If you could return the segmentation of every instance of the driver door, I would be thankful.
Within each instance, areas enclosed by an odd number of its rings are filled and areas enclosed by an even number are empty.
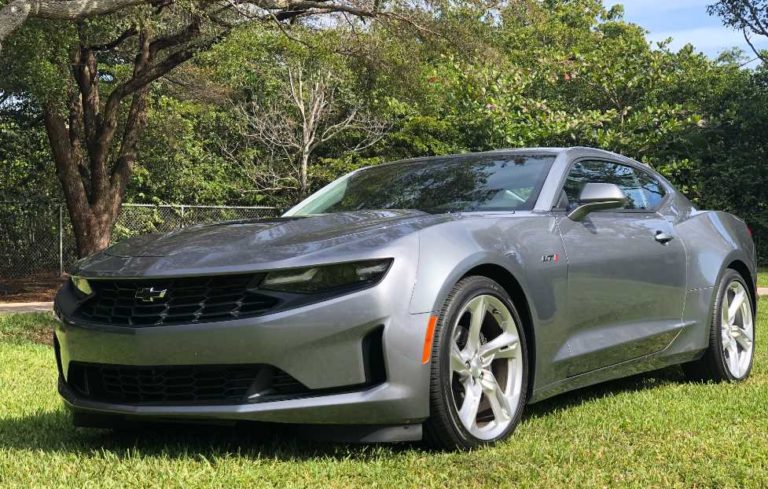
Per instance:
[[[558,370],[570,377],[660,351],[670,343],[680,329],[685,288],[685,253],[680,239],[674,239],[674,227],[662,214],[666,192],[662,184],[650,174],[639,168],[610,161],[582,160],[572,164],[563,189],[563,205],[573,208],[585,183],[612,183],[618,185],[629,199],[625,208],[593,212],[578,223],[563,215],[558,222],[567,258],[567,301],[568,327],[567,342],[557,354]]]

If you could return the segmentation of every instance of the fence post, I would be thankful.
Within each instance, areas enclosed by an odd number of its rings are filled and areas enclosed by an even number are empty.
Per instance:
[[[185,226],[185,207],[183,204],[180,206],[181,218],[181,226],[179,227],[184,228]]]
[[[64,275],[64,269],[63,246],[63,233],[64,235],[63,226],[63,205],[59,204],[58,208],[59,212],[59,268],[60,276]]]

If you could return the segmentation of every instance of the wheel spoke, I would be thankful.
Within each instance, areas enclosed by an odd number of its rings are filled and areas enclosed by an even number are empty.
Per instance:
[[[488,369],[483,371],[483,377],[481,382],[482,388],[491,407],[496,422],[503,422],[511,419],[512,410],[509,401],[504,392],[501,388],[492,372]]]
[[[737,334],[734,339],[741,345],[744,350],[748,350],[751,348],[753,341],[752,335],[745,328],[737,327]]]
[[[471,301],[469,305],[469,311],[471,315],[469,331],[468,330],[467,347],[472,352],[477,352],[480,346],[480,335],[481,329],[485,316],[487,308],[486,301],[484,296],[479,296]]]
[[[728,349],[728,362],[729,368],[731,372],[734,376],[740,376],[739,357],[738,350],[736,342],[732,342]]]
[[[741,287],[736,293],[733,298],[730,302],[728,309],[728,323],[732,325],[735,321],[736,315],[744,303],[746,298],[746,293]]]
[[[458,346],[455,342],[452,342],[451,348],[450,363],[452,371],[458,373],[462,378],[468,376],[469,372],[466,365],[466,361],[463,355]]]
[[[730,328],[722,330],[721,335],[721,340],[723,349],[727,349],[732,341],[733,339],[730,333]]]
[[[465,394],[463,402],[458,414],[464,425],[469,429],[476,425],[478,411],[482,395],[482,390],[479,384],[468,379],[465,383]]]
[[[480,353],[482,357],[484,366],[487,367],[494,359],[503,359],[514,358],[517,354],[519,342],[517,335],[512,333],[503,333],[480,348]]]

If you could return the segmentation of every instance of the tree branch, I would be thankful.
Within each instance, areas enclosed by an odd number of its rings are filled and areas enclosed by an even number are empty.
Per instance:
[[[134,25],[125,31],[117,38],[111,42],[99,45],[90,46],[88,49],[95,51],[108,51],[114,49],[126,40],[138,34],[138,30]]]
[[[31,3],[27,0],[13,0],[0,9],[0,50],[2,50],[2,46],[5,39],[25,22],[29,16],[32,9]]]
[[[765,63],[768,63],[768,57],[766,56],[755,46],[747,32],[746,28],[742,29],[745,40],[754,53],[759,59]]]
[[[109,14],[128,7],[148,3],[150,0],[13,0],[0,9],[0,50],[2,50],[2,44],[8,36],[22,25],[30,17],[58,20],[78,20],[99,15]]]
[[[150,51],[150,56],[154,57],[159,51],[179,46],[190,41],[200,33],[201,19],[197,16],[186,28],[176,34],[162,38],[157,39],[151,42],[149,47]]]
[[[42,18],[60,20],[78,20],[94,16],[112,13],[127,7],[143,4],[150,3],[148,0],[28,0],[32,7],[31,16]]]
[[[119,209],[119,205],[125,192],[126,187],[131,175],[133,167],[138,155],[137,150],[140,137],[146,125],[147,119],[146,111],[148,87],[144,87],[134,94],[127,118],[118,158],[110,177],[111,195],[111,206],[110,211],[116,219]]]

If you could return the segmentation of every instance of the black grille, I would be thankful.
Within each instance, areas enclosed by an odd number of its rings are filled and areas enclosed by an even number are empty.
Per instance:
[[[83,304],[76,313],[85,320],[99,323],[141,327],[203,322],[242,318],[260,315],[277,305],[278,299],[255,292],[253,288],[261,280],[261,275],[241,275],[147,280],[95,280],[89,281],[95,295]]]
[[[152,366],[144,367],[71,362],[67,382],[80,396],[96,401],[133,404],[238,404],[247,402],[250,395],[254,401],[264,401],[308,394],[310,390],[286,373],[268,365],[176,366]]]

